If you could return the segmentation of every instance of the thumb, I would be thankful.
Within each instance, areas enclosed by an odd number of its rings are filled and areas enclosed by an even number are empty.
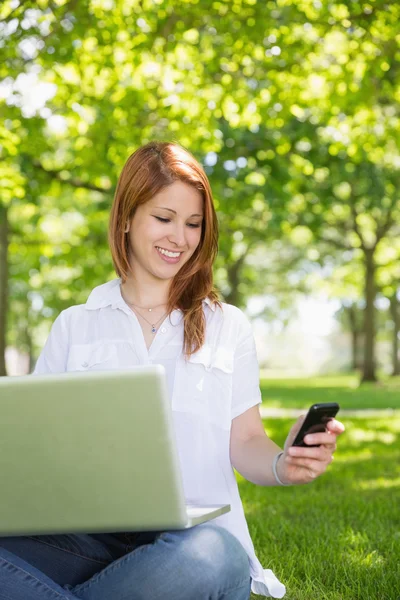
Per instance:
[[[294,424],[290,430],[286,440],[284,448],[285,450],[292,445],[293,442],[303,423],[305,419],[306,415],[301,415]]]

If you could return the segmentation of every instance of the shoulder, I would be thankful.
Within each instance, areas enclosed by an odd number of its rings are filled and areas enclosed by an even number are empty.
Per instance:
[[[64,339],[69,336],[70,330],[76,326],[82,324],[85,317],[85,305],[85,304],[72,306],[60,312],[60,313],[55,320],[52,326],[52,336],[60,336]]]
[[[70,323],[71,321],[75,321],[83,317],[86,312],[86,304],[81,304],[79,305],[74,305],[65,309],[59,314],[58,319],[64,324]]]
[[[217,318],[222,319],[231,323],[239,327],[251,328],[251,324],[249,319],[246,315],[241,309],[236,306],[223,302],[221,302],[219,307],[216,303],[213,307],[214,312]]]
[[[223,302],[221,304],[222,311],[226,318],[229,318],[239,322],[248,321],[247,317],[243,311],[239,308],[236,306]]]
[[[101,308],[111,307],[121,302],[120,285],[120,279],[114,279],[114,280],[98,286],[93,289],[90,293],[85,304],[74,305],[62,311],[57,319],[64,323],[75,323],[80,320],[90,318],[90,315],[95,311]]]
[[[229,342],[234,347],[243,340],[253,336],[252,324],[248,318],[242,310],[235,306],[221,301],[220,305],[215,304],[211,306],[209,304],[206,308],[207,329],[209,334],[218,336],[220,343],[224,340]]]

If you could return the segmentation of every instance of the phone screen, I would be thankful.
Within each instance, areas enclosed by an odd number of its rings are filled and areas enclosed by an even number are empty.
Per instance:
[[[339,405],[336,403],[322,403],[311,406],[301,427],[292,445],[295,446],[311,447],[318,446],[318,444],[308,444],[304,443],[304,437],[308,434],[326,431],[326,426],[329,420],[335,417],[339,409]]]

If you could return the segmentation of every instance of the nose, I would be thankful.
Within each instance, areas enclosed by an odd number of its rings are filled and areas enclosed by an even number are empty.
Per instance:
[[[182,248],[186,245],[185,228],[185,224],[174,223],[173,230],[169,233],[168,238],[169,242],[178,248]]]

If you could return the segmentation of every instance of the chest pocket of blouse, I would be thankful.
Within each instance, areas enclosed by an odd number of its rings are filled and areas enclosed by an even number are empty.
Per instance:
[[[201,349],[186,360],[182,356],[177,360],[172,401],[172,410],[183,412],[198,416],[224,429],[229,430],[231,423],[231,407],[233,364],[234,360],[233,351],[222,348],[215,350],[210,345],[203,345]]]
[[[80,371],[103,370],[114,369],[118,367],[118,361],[116,348],[115,344],[96,344],[71,345],[67,362],[67,371]]]

